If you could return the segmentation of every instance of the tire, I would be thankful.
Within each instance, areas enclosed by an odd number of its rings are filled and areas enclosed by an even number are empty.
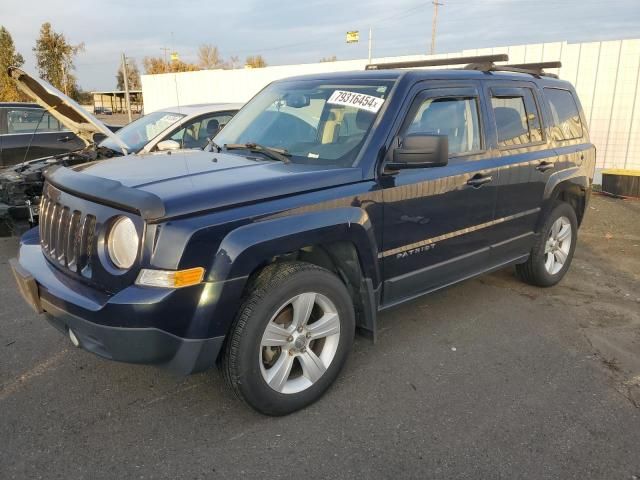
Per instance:
[[[565,275],[571,263],[576,245],[578,225],[575,211],[570,204],[563,202],[558,202],[548,215],[538,237],[531,251],[529,258],[525,263],[516,265],[516,272],[523,281],[532,285],[543,287],[549,287],[558,283]],[[568,233],[564,230],[567,226],[571,227]],[[567,239],[570,243],[566,244]]]
[[[319,399],[336,379],[352,348],[355,330],[355,315],[351,298],[345,286],[336,275],[318,266],[302,262],[287,262],[266,266],[251,284],[229,334],[221,366],[227,383],[235,393],[251,407],[264,414],[276,416],[285,415],[305,407]]]

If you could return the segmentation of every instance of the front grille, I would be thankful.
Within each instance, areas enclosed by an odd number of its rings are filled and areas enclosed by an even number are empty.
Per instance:
[[[84,215],[79,211],[64,205],[43,194],[40,206],[40,219],[39,224],[40,240],[43,251],[49,259],[74,272],[78,272],[87,278],[91,278],[92,257],[94,253],[94,240],[96,225],[96,217],[89,214]]]

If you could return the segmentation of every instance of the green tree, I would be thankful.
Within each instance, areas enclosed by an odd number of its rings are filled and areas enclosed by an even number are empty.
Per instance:
[[[47,81],[57,88],[73,98],[76,98],[80,91],[73,71],[75,70],[74,61],[75,56],[80,52],[84,50],[84,44],[73,45],[68,42],[63,34],[55,32],[52,28],[50,23],[46,22],[41,27],[39,36],[33,49],[36,59],[37,68],[41,78]]]
[[[0,101],[15,101],[24,100],[23,96],[19,91],[14,83],[9,77],[7,73],[8,67],[13,66],[19,67],[23,65],[24,61],[23,56],[16,52],[12,37],[8,31],[4,26],[0,26]]]
[[[267,66],[267,64],[264,58],[260,55],[253,55],[247,57],[245,63],[245,67],[252,68],[262,68]]]
[[[135,60],[127,58],[127,72],[128,86],[130,90],[139,90],[141,86],[140,74]],[[116,77],[117,83],[117,89],[123,91],[125,87],[124,82],[124,75],[122,67],[122,64],[120,64]]]

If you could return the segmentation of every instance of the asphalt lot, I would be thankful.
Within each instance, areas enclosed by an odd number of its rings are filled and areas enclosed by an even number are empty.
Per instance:
[[[303,411],[284,418],[268,418],[250,411],[230,394],[216,370],[179,380],[156,368],[112,363],[77,349],[20,300],[6,263],[16,250],[16,240],[0,239],[0,477],[5,478],[353,478],[557,478],[640,479],[640,202],[594,197],[584,223],[572,269],[561,285],[543,290],[521,284],[509,270],[464,283],[381,314],[381,334],[376,346],[359,337],[350,360],[338,381],[322,400]]]

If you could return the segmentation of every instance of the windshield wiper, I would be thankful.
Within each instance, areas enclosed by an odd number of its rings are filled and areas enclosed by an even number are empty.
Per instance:
[[[238,150],[242,149],[257,153],[261,153],[270,158],[285,163],[290,163],[289,157],[292,155],[287,151],[288,150],[265,146],[256,143],[250,142],[249,143],[237,144],[227,144],[224,146],[226,150]]]

